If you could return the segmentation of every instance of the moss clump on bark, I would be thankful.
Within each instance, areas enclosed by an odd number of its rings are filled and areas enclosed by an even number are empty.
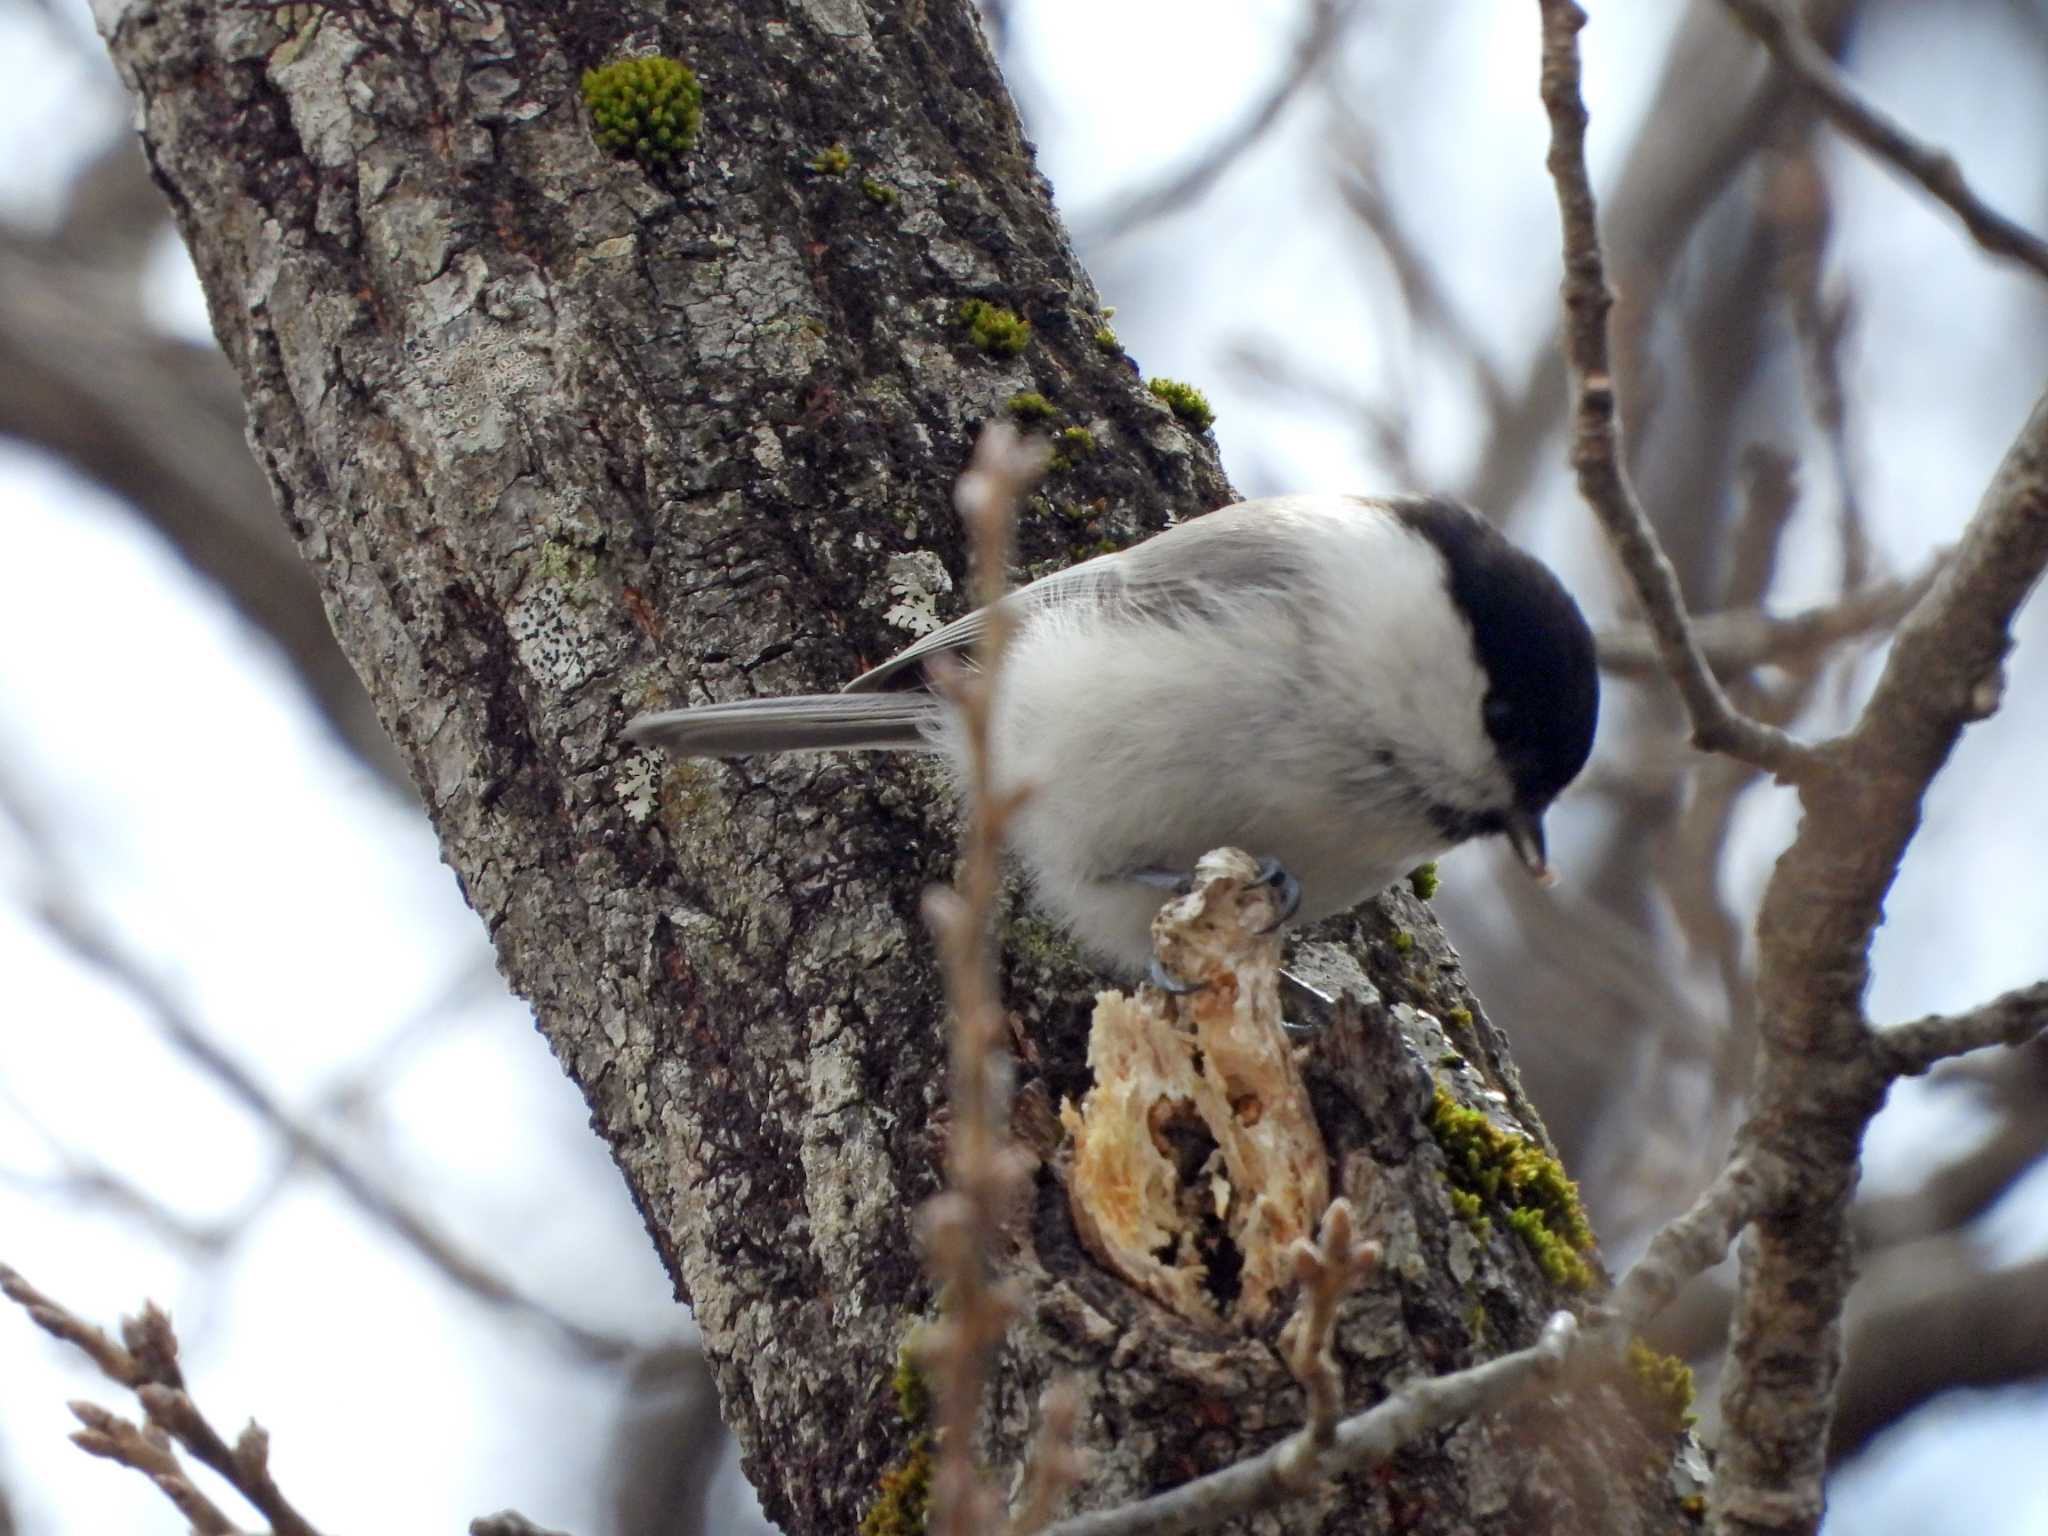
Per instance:
[[[1454,1209],[1477,1228],[1485,1220],[1489,1207],[1497,1209],[1504,1223],[1520,1237],[1549,1280],[1561,1289],[1578,1292],[1591,1289],[1598,1278],[1589,1258],[1595,1248],[1595,1238],[1576,1187],[1557,1160],[1528,1139],[1500,1130],[1481,1110],[1466,1108],[1439,1086],[1427,1122],[1447,1161]]]
[[[1023,352],[1030,342],[1032,330],[1030,323],[1013,311],[980,299],[967,299],[958,306],[957,315],[974,345],[983,351],[1002,356],[1014,356]]]
[[[1186,383],[1164,378],[1154,378],[1147,386],[1150,393],[1167,405],[1175,417],[1197,432],[1207,432],[1215,420],[1213,409],[1200,390]]]
[[[650,169],[668,164],[692,145],[701,123],[702,89],[694,73],[679,61],[663,56],[622,58],[582,74],[582,96],[591,111],[598,143],[619,156],[631,158]]]

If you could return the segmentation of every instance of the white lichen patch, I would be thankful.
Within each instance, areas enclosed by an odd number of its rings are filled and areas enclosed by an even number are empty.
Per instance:
[[[954,581],[941,560],[930,551],[912,551],[892,556],[888,562],[886,578],[890,593],[895,600],[883,615],[885,621],[915,636],[922,636],[939,628],[943,621],[936,610],[938,599],[954,591]]]
[[[524,668],[554,691],[562,694],[580,687],[597,671],[617,661],[625,643],[604,619],[604,607],[593,600],[589,584],[596,566],[590,554],[552,541],[544,546],[529,580],[506,608],[507,629]]]
[[[661,779],[661,762],[655,753],[640,751],[630,755],[619,765],[614,782],[615,795],[630,820],[637,825],[646,825],[658,810]]]

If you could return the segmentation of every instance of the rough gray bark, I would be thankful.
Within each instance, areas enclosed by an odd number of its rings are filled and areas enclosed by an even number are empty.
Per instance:
[[[968,5],[821,0],[653,6],[563,3],[279,7],[107,0],[100,17],[249,405],[252,441],[328,609],[435,821],[446,857],[618,1161],[716,1366],[723,1402],[770,1514],[791,1531],[847,1530],[906,1441],[888,1385],[902,1339],[929,1305],[912,1215],[936,1184],[943,1056],[938,988],[916,897],[950,868],[951,822],[918,765],[848,758],[663,766],[620,749],[618,725],[650,704],[829,686],[904,640],[886,621],[906,560],[961,570],[948,489],[977,426],[1029,388],[1096,433],[1097,453],[1055,477],[1021,531],[1026,562],[1061,562],[1231,499],[1213,454],[1142,390],[1127,360],[1096,345],[1095,296],[1073,260]],[[1348,941],[1384,993],[1359,1034],[1322,1036],[1310,1072],[1339,1177],[1388,1255],[1339,1330],[1351,1402],[1529,1340],[1558,1298],[1501,1225],[1483,1242],[1451,1208],[1442,1155],[1424,1125],[1434,1072],[1540,1126],[1425,908],[1402,895],[1361,916]],[[1090,1506],[1175,1483],[1269,1443],[1301,1417],[1299,1394],[1266,1338],[1203,1336],[1122,1289],[1079,1253],[1048,1162],[1012,1264],[1025,1299],[989,1418],[988,1456],[1013,1466],[1038,1389],[1055,1370],[1082,1376]],[[1453,1431],[1330,1499],[1262,1519],[1262,1530],[1670,1530],[1678,1439],[1606,1388]],[[596,147],[577,90],[582,69],[649,45],[690,62],[706,86],[704,137],[679,168],[652,177]],[[1027,1110],[1079,1091],[1090,973],[1023,916],[1005,932]],[[968,296],[1019,310],[1036,330],[1020,358],[977,352],[956,318]],[[811,168],[837,142],[854,162],[845,174]],[[1435,1021],[1462,1007],[1474,1020],[1453,1042]]]

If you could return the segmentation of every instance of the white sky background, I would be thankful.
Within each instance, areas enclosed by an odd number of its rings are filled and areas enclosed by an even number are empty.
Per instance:
[[[335,748],[273,655],[122,510],[47,463],[0,445],[0,758],[24,783],[77,886],[197,1013],[296,1105],[455,988],[449,1021],[411,1052],[364,1143],[369,1162],[517,1281],[582,1320],[654,1340],[685,1326],[625,1193],[524,1011],[488,980],[488,950],[425,830]],[[569,1366],[548,1337],[459,1297],[361,1221],[317,1176],[300,1175],[223,1261],[198,1268],[121,1217],[58,1204],[0,1178],[0,1259],[103,1323],[151,1295],[176,1314],[199,1401],[229,1429],[253,1413],[271,1430],[279,1481],[316,1521],[337,1529],[450,1530],[503,1505],[589,1536],[607,1529],[598,1457],[617,1407],[601,1375]],[[1405,378],[1403,339],[1375,333],[1354,245],[1327,211],[1320,121],[1302,109],[1195,208],[1089,259],[1126,346],[1148,371],[1197,382],[1216,404],[1225,459],[1243,489],[1393,489],[1345,422],[1232,382],[1229,347],[1262,336],[1368,393]],[[1850,253],[1860,320],[1844,361],[1874,537],[1890,568],[1910,571],[1959,527],[2041,383],[2048,336],[2040,287],[1974,254],[1948,219],[1845,150],[1835,251]],[[1406,216],[1452,234],[1443,281],[1513,368],[1555,305],[1556,235],[1535,92],[1534,5],[1384,3],[1353,37],[1344,78],[1379,135],[1389,192]],[[230,1214],[269,1178],[274,1151],[246,1117],[166,1051],[127,1004],[56,954],[25,917],[28,859],[0,834],[0,1171],[47,1170],[48,1152],[22,1112],[200,1222]],[[1014,57],[1041,160],[1076,228],[1219,132],[1284,67],[1300,8],[1254,0],[1184,0],[1172,7],[1018,0]],[[1972,732],[1938,787],[1879,941],[1873,1008],[1886,1020],[1960,1007],[2042,975],[2048,806],[2035,765],[2048,732],[2048,617],[2027,613],[2002,715]],[[1833,1532],[1974,1529],[2048,1534],[2047,1397],[2036,1391],[1955,1400],[1924,1413],[1834,1486]],[[173,1511],[142,1479],[70,1449],[66,1398],[121,1399],[12,1314],[0,1313],[0,1477],[28,1533],[178,1529]],[[1854,65],[1879,99],[1924,135],[1953,148],[1990,201],[2040,228],[2048,146],[2000,133],[2000,103],[2042,89],[2040,54],[2022,46],[1888,46],[1876,27]],[[10,211],[45,211],[76,154],[92,76],[20,5],[0,6],[0,199]],[[1613,169],[1642,110],[1675,6],[1596,2],[1585,41],[1596,172]],[[1902,1091],[1872,1137],[1871,1181],[1906,1179],[1973,1133],[1958,1106]],[[1454,484],[1477,455],[1469,403],[1452,380],[1413,379],[1424,473]],[[1613,610],[1559,472],[1555,512],[1530,537],[1577,576],[1597,620]],[[1790,827],[1788,804],[1753,795],[1733,889],[1752,897]],[[2038,1176],[1990,1224],[2002,1258],[2040,1251],[2048,1193]],[[1829,553],[1813,539],[1785,601],[1825,598]],[[189,276],[166,264],[169,323],[195,323]],[[1480,886],[1492,866],[1468,853],[1448,878]]]

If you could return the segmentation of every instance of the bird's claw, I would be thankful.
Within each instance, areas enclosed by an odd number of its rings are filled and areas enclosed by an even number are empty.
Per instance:
[[[1269,857],[1261,860],[1256,883],[1272,886],[1276,892],[1280,909],[1273,923],[1260,930],[1262,934],[1274,931],[1293,917],[1300,907],[1302,894],[1299,881],[1277,860]]]
[[[1152,986],[1171,996],[1184,996],[1203,991],[1205,984],[1184,982],[1167,969],[1162,961],[1155,954],[1150,961],[1148,969],[1148,980]]]

